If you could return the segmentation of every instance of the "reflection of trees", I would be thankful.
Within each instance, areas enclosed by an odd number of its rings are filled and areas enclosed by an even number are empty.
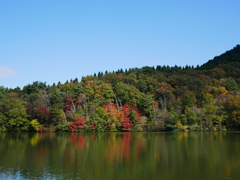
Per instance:
[[[122,158],[120,158],[121,156],[121,147],[122,147],[120,142],[121,140],[121,139],[117,137],[115,133],[111,133],[113,134],[109,134],[109,139],[106,140],[104,152],[104,158],[107,164],[111,166],[113,166],[116,161],[117,160]]]
[[[76,144],[77,146],[84,147],[85,143],[84,135],[78,135],[75,133],[71,133],[69,137],[68,138],[70,142]]]
[[[131,137],[131,133],[124,133],[122,137],[123,150],[124,158],[127,160],[125,161],[129,161],[130,157],[131,149],[130,145],[131,147],[131,142],[132,138]]]
[[[42,177],[45,171],[55,178],[73,179],[77,177],[84,179],[176,179],[186,177],[198,179],[222,177],[230,176],[235,178],[240,175],[236,169],[239,169],[240,154],[239,153],[240,145],[238,144],[240,137],[240,133],[218,132],[191,132],[169,133],[135,133],[126,132],[122,133],[63,133],[59,134],[53,133],[26,133],[0,134],[0,174],[7,172],[14,175],[18,172],[25,178]],[[201,172],[201,176],[196,176],[197,172]]]
[[[119,161],[122,162],[124,158],[124,160],[129,161],[129,160],[132,156],[134,152],[130,149],[136,149],[132,146],[134,146],[137,144],[133,144],[132,141],[131,133],[127,132],[124,133],[116,133],[109,134],[109,138],[106,143],[106,146],[104,150],[104,156],[106,163],[107,163],[112,166]]]

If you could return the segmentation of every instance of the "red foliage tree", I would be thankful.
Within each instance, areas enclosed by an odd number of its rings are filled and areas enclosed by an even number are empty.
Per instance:
[[[40,123],[49,123],[50,117],[51,112],[50,114],[50,112],[46,107],[42,106],[38,106],[35,110],[35,115],[37,119],[38,119]]]
[[[104,107],[104,109],[108,115],[112,116],[110,117],[116,117],[111,119],[114,119],[116,123],[116,121],[120,122],[122,127],[123,127],[122,130],[126,131],[130,131],[132,126],[139,120],[142,114],[141,114],[139,109],[138,109],[136,105],[132,107],[128,104],[126,104],[122,107],[117,108],[112,102],[108,102]]]
[[[131,108],[129,104],[124,105],[122,108],[123,113],[124,111],[124,116],[127,117],[131,114],[130,113]]]
[[[64,111],[67,112],[68,111],[72,111],[74,109],[75,111],[75,101],[74,101],[72,96],[68,96],[67,98],[66,96],[66,103],[64,107]]]
[[[123,128],[122,130],[126,131],[130,131],[131,129],[132,123],[130,123],[130,119],[127,117],[125,117],[124,120],[121,125]]]
[[[67,119],[71,121],[74,120],[74,115],[76,112],[76,106],[77,108],[76,100],[74,100],[72,96],[68,96],[67,98],[66,96],[66,101],[64,107],[64,111]]]
[[[69,127],[69,129],[73,132],[78,131],[76,130],[80,130],[84,128],[84,125],[86,122],[85,118],[78,118],[78,120],[77,118],[75,122],[71,122],[68,127]]]
[[[135,110],[136,115],[136,119],[139,120],[141,118],[142,114],[139,109],[138,109],[136,105],[134,105],[132,109],[134,112]]]

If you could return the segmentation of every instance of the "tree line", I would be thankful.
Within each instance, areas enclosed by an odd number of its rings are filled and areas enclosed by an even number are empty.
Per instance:
[[[18,87],[13,89],[0,87],[0,131],[66,131],[79,132],[92,131],[96,132],[113,131],[169,131],[206,130],[239,130],[240,126],[240,92],[239,88],[240,80],[240,44],[236,47],[200,66],[195,67],[191,66],[179,67],[160,66],[152,67],[147,66],[140,68],[133,68],[126,70],[121,69],[114,72],[102,72],[84,77],[72,79],[63,83],[59,82],[50,86],[43,82],[36,81],[23,87],[22,89]]]

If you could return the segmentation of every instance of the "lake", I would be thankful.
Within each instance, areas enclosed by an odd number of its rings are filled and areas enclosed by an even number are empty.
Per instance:
[[[0,133],[0,179],[65,179],[98,180],[173,180],[201,180],[205,179],[214,180],[236,180],[240,179],[240,132],[155,132],[117,132],[115,133]]]

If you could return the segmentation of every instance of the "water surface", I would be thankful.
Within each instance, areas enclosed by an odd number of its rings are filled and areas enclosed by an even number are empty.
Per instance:
[[[193,180],[200,180],[204,179],[219,180],[236,180],[240,179],[240,132],[203,132],[151,133],[147,132],[131,133],[124,133],[0,133],[0,179],[72,179],[95,180],[144,180],[148,179],[169,180]]]

